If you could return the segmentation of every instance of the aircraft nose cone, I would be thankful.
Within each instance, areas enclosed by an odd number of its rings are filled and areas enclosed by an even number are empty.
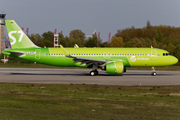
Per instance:
[[[175,56],[172,61],[174,65],[175,64],[179,61],[178,60]]]
[[[176,57],[175,63],[179,62],[178,61],[178,59]]]

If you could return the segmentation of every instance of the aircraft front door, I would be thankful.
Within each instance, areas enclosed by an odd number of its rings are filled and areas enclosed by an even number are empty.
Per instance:
[[[41,50],[39,49],[36,50],[35,58],[36,60],[40,60],[40,54]]]
[[[157,51],[155,50],[151,50],[151,60],[157,60]]]

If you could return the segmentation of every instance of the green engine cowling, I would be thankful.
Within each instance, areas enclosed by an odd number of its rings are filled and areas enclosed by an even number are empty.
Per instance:
[[[110,62],[112,63],[107,63],[106,66],[106,72],[112,74],[122,74],[124,71],[124,63],[122,62]]]

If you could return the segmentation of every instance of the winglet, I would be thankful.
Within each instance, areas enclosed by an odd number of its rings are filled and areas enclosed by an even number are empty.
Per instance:
[[[78,48],[80,47],[76,44],[75,43],[74,48]]]
[[[63,51],[64,55],[69,56],[71,55],[65,50],[65,49],[61,44],[60,46]]]

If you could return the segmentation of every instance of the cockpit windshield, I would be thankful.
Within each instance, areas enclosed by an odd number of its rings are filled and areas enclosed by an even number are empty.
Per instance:
[[[171,54],[169,53],[163,53],[163,56],[171,56]]]

